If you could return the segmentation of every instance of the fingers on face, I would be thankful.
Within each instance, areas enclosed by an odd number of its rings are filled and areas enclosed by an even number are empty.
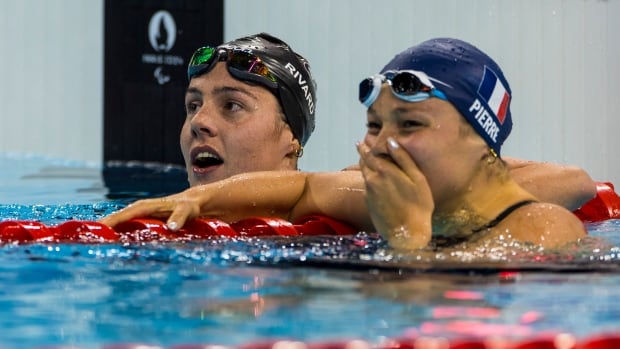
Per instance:
[[[395,139],[389,137],[387,140],[387,146],[388,152],[394,161],[399,167],[403,168],[403,165],[407,165],[407,160],[410,160],[408,154],[400,145]]]
[[[408,175],[411,176],[419,172],[419,169],[410,155],[396,140],[392,138],[388,138],[387,143],[388,152],[396,165],[403,171]]]
[[[364,143],[359,141],[356,145],[357,150],[359,155],[359,168],[362,173],[362,174],[365,179],[368,172],[368,167],[367,160],[369,156],[369,150],[368,146]]]

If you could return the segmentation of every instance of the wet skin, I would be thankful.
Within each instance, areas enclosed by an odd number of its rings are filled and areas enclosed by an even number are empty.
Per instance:
[[[195,77],[190,81],[185,98],[186,118],[181,132],[180,143],[188,174],[190,186],[214,182],[241,173],[268,170],[294,170],[296,166],[295,151],[298,147],[298,142],[285,122],[277,99],[269,90],[259,85],[251,84],[234,79],[227,71],[225,62],[219,62],[209,73]]]

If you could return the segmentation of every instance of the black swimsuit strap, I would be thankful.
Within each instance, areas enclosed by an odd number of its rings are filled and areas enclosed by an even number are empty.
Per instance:
[[[485,225],[479,228],[472,230],[473,233],[478,232],[490,228],[494,227],[498,224],[514,211],[519,208],[523,206],[537,202],[538,201],[532,200],[523,200],[512,205],[507,208],[503,211],[494,219]]]
[[[519,208],[526,205],[537,202],[536,200],[523,200],[512,205],[507,208],[503,211],[494,219],[481,227],[472,230],[472,235],[481,231],[494,227],[498,224],[514,211]],[[448,247],[453,246],[467,241],[471,238],[471,234],[470,236],[450,236],[446,237],[442,236],[436,237],[433,238],[435,248],[440,247]]]

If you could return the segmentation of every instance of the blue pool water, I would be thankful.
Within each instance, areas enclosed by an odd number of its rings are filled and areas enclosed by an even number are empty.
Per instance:
[[[96,348],[119,343],[140,343],[167,347],[195,343],[236,346],[284,338],[313,343],[358,338],[377,344],[385,339],[421,334],[453,338],[496,335],[526,339],[547,332],[569,332],[580,338],[620,330],[620,247],[620,221],[612,220],[588,226],[591,237],[580,245],[564,251],[539,251],[535,249],[502,249],[477,255],[421,253],[410,257],[393,253],[377,235],[363,233],[348,237],[214,239],[188,243],[96,244],[37,244],[0,246],[0,348],[20,348],[63,347]],[[0,221],[34,219],[52,225],[73,219],[94,220],[138,198],[178,191],[185,186],[182,169],[154,164],[115,164],[105,167],[42,157],[0,154]]]

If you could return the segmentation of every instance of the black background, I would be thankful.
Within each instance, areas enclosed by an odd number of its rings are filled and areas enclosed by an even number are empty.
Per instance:
[[[105,0],[104,36],[104,161],[116,160],[127,161],[133,160],[177,164],[183,164],[179,143],[179,135],[184,119],[184,95],[187,84],[186,70],[187,62],[194,50],[201,46],[221,44],[223,39],[223,0]],[[151,17],[159,10],[165,10],[171,13],[176,23],[176,40],[174,46],[167,52],[156,52],[149,42],[148,28]],[[161,65],[165,72],[172,79],[163,85],[159,85],[153,74],[157,64],[142,63],[143,54],[163,54],[183,57],[183,64],[179,66],[169,65]]]

